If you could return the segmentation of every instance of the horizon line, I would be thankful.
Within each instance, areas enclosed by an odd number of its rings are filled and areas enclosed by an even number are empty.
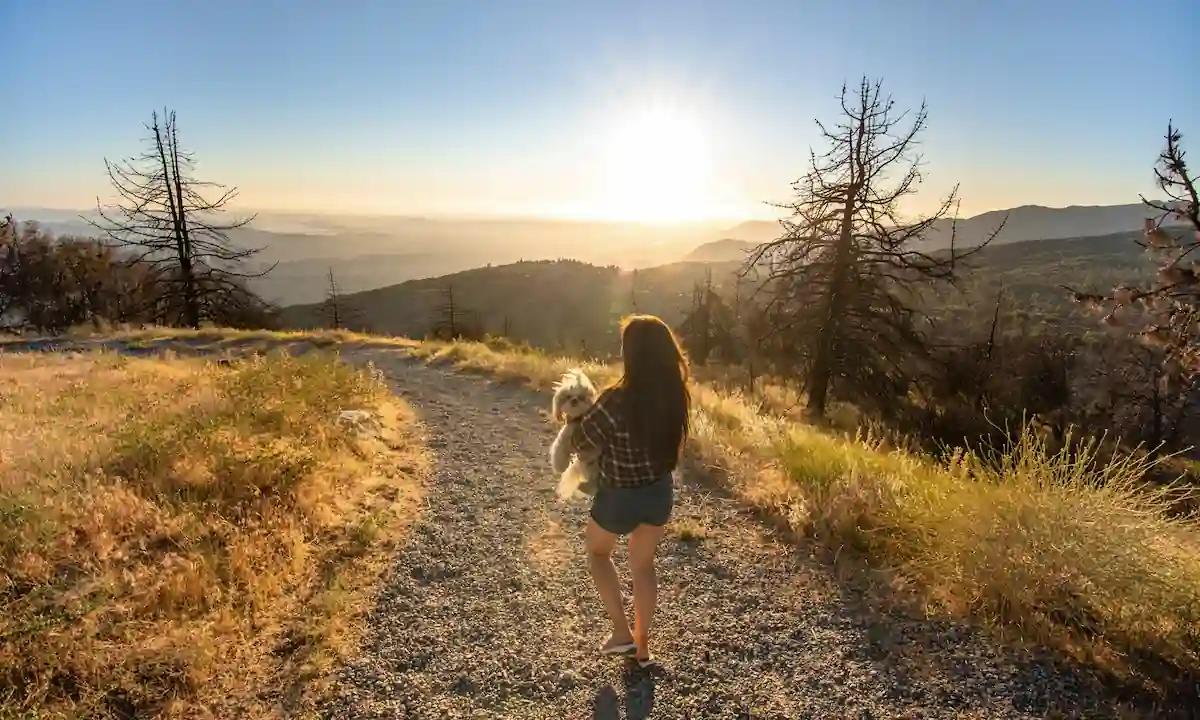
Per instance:
[[[229,213],[262,215],[367,218],[436,222],[550,222],[603,224],[654,227],[698,225],[735,225],[748,222],[776,222],[786,214],[775,218],[751,215],[736,217],[725,217],[667,220],[607,218],[582,214],[556,213],[472,213],[468,212],[454,213],[445,212],[423,213],[338,210],[325,208],[303,209],[269,207],[238,206],[228,208]],[[1030,203],[984,210],[971,215],[959,216],[958,219],[970,219],[991,213],[1030,208],[1057,210],[1107,208],[1146,204],[1139,199],[1133,202],[1110,204],[1095,203],[1089,204],[1077,203],[1059,206]],[[15,220],[19,211],[44,211],[82,215],[95,212],[94,208],[67,207],[47,205],[4,206],[0,203],[0,212],[13,214]],[[956,217],[948,214],[946,220]]]

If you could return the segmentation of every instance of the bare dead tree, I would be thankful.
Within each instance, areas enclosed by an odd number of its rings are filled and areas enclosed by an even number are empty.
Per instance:
[[[327,269],[328,284],[325,298],[319,306],[319,311],[329,329],[336,330],[346,329],[361,332],[368,332],[370,324],[365,321],[362,308],[344,295],[342,287],[337,282],[331,267]]]
[[[713,285],[711,268],[706,268],[704,281],[694,283],[692,307],[680,324],[679,328],[692,361],[701,365],[706,363],[714,350],[719,351],[723,360],[727,362],[739,359],[739,350],[735,314],[718,292]]]
[[[156,287],[157,320],[168,324],[198,327],[203,320],[214,320],[229,313],[214,304],[234,299],[238,305],[258,305],[243,280],[264,275],[275,266],[251,273],[240,268],[262,248],[248,249],[235,247],[228,234],[251,223],[253,216],[227,221],[219,219],[238,190],[194,178],[195,155],[181,148],[175,112],[164,110],[161,118],[156,111],[147,127],[146,148],[139,154],[116,163],[104,159],[110,182],[118,197],[115,204],[103,206],[97,198],[99,221],[83,218],[103,233],[107,243],[125,252],[128,263],[149,266],[147,277]]]
[[[990,360],[996,347],[997,334],[1000,324],[1004,293],[1004,288],[1002,285],[997,293],[992,320],[990,325],[988,338],[986,346],[985,357]]]
[[[1142,439],[1154,445],[1162,443],[1169,447],[1178,445],[1200,389],[1200,255],[1195,254],[1200,247],[1200,197],[1196,178],[1189,169],[1180,131],[1169,121],[1163,146],[1154,168],[1155,183],[1166,199],[1140,199],[1147,210],[1142,238],[1135,241],[1160,262],[1154,282],[1123,284],[1106,293],[1080,291],[1063,285],[1075,302],[1102,315],[1102,322],[1114,332],[1147,345],[1143,353],[1117,363],[1107,371],[1123,378],[1121,393],[1114,392],[1112,407],[1125,409],[1127,415],[1141,406],[1149,416],[1139,424],[1144,428]]]
[[[439,309],[439,317],[435,324],[435,331],[448,335],[448,339],[454,339],[458,337],[462,319],[462,309],[455,301],[453,288],[452,284],[447,284],[443,291],[443,302]]]
[[[733,352],[731,360],[742,364],[745,369],[746,383],[745,390],[748,396],[754,397],[756,393],[756,382],[759,358],[763,356],[761,341],[767,329],[764,325],[765,314],[755,301],[756,293],[762,282],[758,266],[753,266],[742,270],[734,276],[734,297],[731,315],[730,347]],[[749,287],[743,290],[743,284]]]
[[[823,417],[831,390],[852,401],[877,400],[883,407],[904,393],[912,375],[911,361],[925,352],[926,343],[918,321],[932,322],[921,310],[919,293],[931,283],[954,283],[962,260],[992,241],[1000,227],[980,246],[962,253],[955,249],[952,230],[949,250],[923,250],[921,241],[957,208],[957,187],[943,200],[935,213],[915,218],[902,216],[900,201],[916,192],[922,180],[921,159],[915,151],[927,118],[924,103],[904,128],[909,112],[896,112],[894,100],[882,94],[881,83],[863,78],[857,93],[841,90],[842,120],[832,128],[816,121],[827,147],[821,155],[811,149],[808,173],[793,183],[794,200],[777,206],[790,212],[779,238],[759,246],[748,255],[742,271],[763,263],[767,270],[765,312],[770,319],[770,329],[804,375],[810,414]]]
[[[333,274],[332,268],[328,268],[328,279],[329,283],[326,295],[325,306],[326,315],[331,329],[338,330],[342,328],[342,316],[340,304],[340,292]]]
[[[431,336],[445,340],[478,340],[483,338],[484,332],[482,319],[477,311],[466,308],[456,300],[453,285],[448,283],[440,289],[442,301],[434,310],[435,316],[430,329]]]
[[[1181,388],[1190,387],[1193,379],[1200,376],[1200,255],[1193,255],[1200,247],[1200,207],[1196,179],[1188,169],[1180,131],[1169,122],[1163,149],[1154,168],[1155,181],[1167,200],[1141,199],[1148,211],[1139,245],[1161,261],[1155,282],[1146,286],[1122,285],[1107,293],[1082,292],[1066,286],[1074,302],[1103,313],[1103,324],[1134,334],[1147,344],[1164,349],[1165,376]]]
[[[704,283],[698,281],[694,283],[691,308],[681,323],[680,328],[691,361],[699,365],[705,365],[712,346],[711,337],[711,270],[706,268],[706,279]]]

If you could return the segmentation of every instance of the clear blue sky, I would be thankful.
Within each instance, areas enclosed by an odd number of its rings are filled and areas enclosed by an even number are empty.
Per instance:
[[[813,117],[832,118],[840,84],[878,75],[902,106],[929,103],[930,123],[925,139],[929,200],[960,180],[965,213],[1029,203],[1053,205],[1129,203],[1150,187],[1150,169],[1169,117],[1180,123],[1200,164],[1200,4],[1193,0],[1006,0],[727,1],[424,0],[420,2],[281,0],[6,0],[0,3],[0,91],[6,102],[0,117],[0,206],[80,207],[106,195],[102,160],[134,153],[151,110],[167,105],[178,112],[183,140],[200,158],[200,176],[241,187],[245,205],[265,208],[402,213],[539,213],[620,216],[654,209],[653,194],[676,215],[763,213],[762,201],[785,199],[814,139]]]

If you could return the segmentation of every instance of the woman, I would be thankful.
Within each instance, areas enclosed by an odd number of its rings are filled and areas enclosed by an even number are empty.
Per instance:
[[[592,408],[577,420],[571,441],[573,451],[597,451],[599,476],[585,537],[590,572],[613,627],[611,635],[599,650],[606,655],[633,655],[643,668],[654,664],[650,648],[650,628],[657,601],[657,582],[654,560],[674,503],[673,477],[689,427],[690,398],[687,360],[669,327],[659,317],[637,314],[624,319],[621,328],[624,375],[601,394]],[[628,534],[628,556],[633,582],[635,624],[631,633],[626,617],[620,583],[611,556],[618,538]]]

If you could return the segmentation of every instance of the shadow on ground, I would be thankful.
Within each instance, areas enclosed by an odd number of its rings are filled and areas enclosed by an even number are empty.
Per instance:
[[[598,720],[619,720],[623,717],[627,720],[643,720],[650,717],[654,709],[655,687],[655,673],[640,668],[630,662],[623,671],[623,687],[624,695],[622,699],[611,684],[605,684],[597,692],[593,705],[593,719]]]

